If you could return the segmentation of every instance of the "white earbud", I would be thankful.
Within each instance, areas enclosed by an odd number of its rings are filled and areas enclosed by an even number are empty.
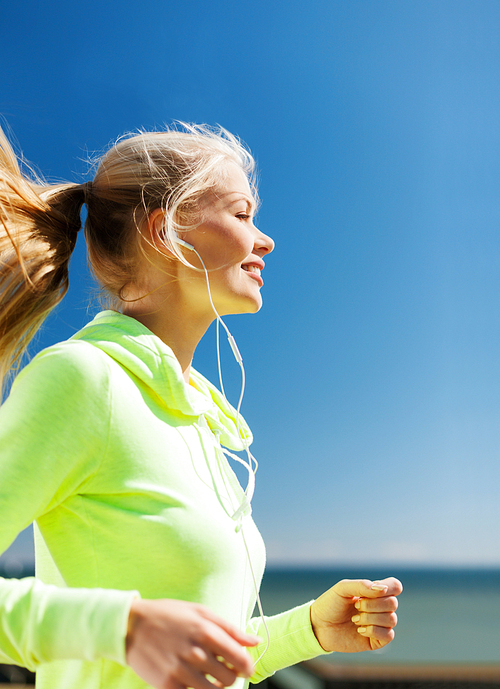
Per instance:
[[[194,251],[194,247],[190,244],[179,238],[176,232],[174,231],[173,230],[174,240],[175,242],[180,245],[189,250]]]

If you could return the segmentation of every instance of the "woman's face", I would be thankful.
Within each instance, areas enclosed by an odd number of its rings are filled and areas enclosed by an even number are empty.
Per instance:
[[[225,178],[216,190],[208,192],[198,201],[197,208],[199,226],[178,236],[191,244],[202,257],[208,272],[213,301],[220,315],[258,311],[262,304],[260,290],[263,284],[261,273],[264,267],[263,257],[274,249],[274,241],[255,227],[253,220],[255,207],[248,180],[239,166],[234,163],[228,163]],[[183,274],[185,295],[190,297],[190,301],[206,308],[208,299],[205,275],[198,273],[194,279],[193,270],[180,264],[178,278]],[[199,267],[199,260],[194,252],[188,250],[185,254],[190,263]]]

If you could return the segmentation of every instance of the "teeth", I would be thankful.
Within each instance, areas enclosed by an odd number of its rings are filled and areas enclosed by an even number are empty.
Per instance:
[[[259,275],[261,274],[261,269],[258,267],[254,265],[243,265],[242,268],[246,271],[255,273]]]

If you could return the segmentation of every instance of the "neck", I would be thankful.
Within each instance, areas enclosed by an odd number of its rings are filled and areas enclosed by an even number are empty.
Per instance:
[[[170,347],[181,367],[184,380],[188,383],[191,370],[191,366],[196,348],[207,329],[211,321],[194,323],[190,320],[187,324],[181,317],[176,317],[173,313],[168,313],[168,320],[163,314],[156,312],[147,312],[137,309],[126,309],[122,312],[127,316],[131,316],[141,323]]]
[[[150,302],[158,302],[158,299],[147,298],[137,302],[127,303],[122,310],[125,315],[135,318],[170,347],[179,362],[185,382],[189,382],[190,371],[195,350],[213,319],[207,317],[205,312],[204,316],[186,318],[186,311],[177,300],[169,300],[161,304]]]
[[[168,274],[165,269],[165,259],[155,251],[149,253],[149,260],[144,262],[140,274],[147,276],[142,284],[130,284],[128,288],[122,310],[125,315],[132,317],[140,322],[170,347],[180,364],[185,381],[189,382],[190,369],[196,348],[214,318],[208,297],[205,274],[200,271],[188,270],[186,279],[186,270],[180,262],[172,261],[168,266]]]

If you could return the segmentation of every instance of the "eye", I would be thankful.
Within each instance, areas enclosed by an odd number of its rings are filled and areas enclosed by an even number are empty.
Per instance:
[[[245,220],[250,218],[251,217],[249,214],[243,213],[239,213],[234,217]]]

